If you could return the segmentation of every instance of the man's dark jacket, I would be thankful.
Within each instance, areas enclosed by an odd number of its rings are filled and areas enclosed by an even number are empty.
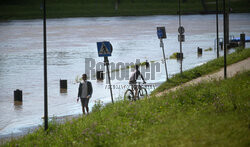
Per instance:
[[[93,91],[93,90],[91,82],[87,81],[86,80],[87,84],[87,95],[90,95],[91,98]],[[79,98],[81,96],[82,92],[82,85],[84,84],[80,83],[79,85],[78,96]]]

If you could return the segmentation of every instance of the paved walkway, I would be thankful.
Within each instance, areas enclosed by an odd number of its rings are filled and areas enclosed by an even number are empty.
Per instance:
[[[182,87],[183,87],[196,84],[201,82],[202,81],[207,81],[213,79],[223,79],[224,77],[224,68],[222,68],[217,72],[212,74],[206,75],[190,81],[179,86],[174,87],[170,89],[164,91],[157,94],[155,95],[158,97],[163,95],[164,94],[169,92],[170,91],[174,91]],[[239,72],[250,70],[250,57],[242,61],[235,63],[231,65],[227,66],[227,76],[228,78],[232,77]]]

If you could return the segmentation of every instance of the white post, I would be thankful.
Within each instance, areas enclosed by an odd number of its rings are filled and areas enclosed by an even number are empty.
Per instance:
[[[162,47],[163,57],[164,62],[165,66],[166,75],[166,79],[168,82],[168,78],[167,67],[165,55],[164,48],[164,44],[162,40],[162,38],[160,38],[160,47]]]

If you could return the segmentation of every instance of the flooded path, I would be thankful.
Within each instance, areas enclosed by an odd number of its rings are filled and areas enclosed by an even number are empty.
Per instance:
[[[103,62],[103,58],[98,57],[97,52],[96,42],[107,40],[111,42],[113,46],[113,53],[109,60],[115,63],[121,62],[126,63],[135,62],[138,58],[142,63],[146,60],[160,62],[161,72],[157,72],[154,80],[147,80],[147,83],[161,83],[166,79],[164,65],[161,61],[162,57],[162,53],[156,33],[156,26],[166,26],[167,39],[164,40],[166,57],[179,50],[178,36],[177,32],[178,26],[178,16],[173,16],[119,17],[74,18],[56,19],[47,19],[48,76],[48,91],[49,117],[59,117],[69,115],[76,115],[81,114],[81,104],[76,102],[78,87],[75,79],[85,73],[85,58],[93,58],[96,62]],[[0,138],[4,136],[22,132],[22,128],[33,127],[42,124],[43,111],[43,39],[42,20],[18,20],[18,21],[0,22],[0,90]],[[204,52],[202,57],[197,58],[197,46],[206,49],[210,47],[214,48],[214,41],[216,37],[215,15],[187,15],[182,17],[182,23],[185,28],[186,41],[183,44],[184,61],[183,62],[183,70],[189,69],[202,64],[212,59],[216,58],[216,52],[212,51]],[[244,32],[246,36],[250,36],[250,14],[230,14],[230,34],[239,37],[240,33]],[[106,82],[99,82],[95,80],[91,80],[94,90],[93,96],[90,101],[90,108],[94,105],[96,100],[100,100],[106,103],[111,102],[109,90],[106,87]],[[179,63],[175,60],[167,60],[168,72],[171,75],[178,73],[180,69]],[[13,103],[14,96],[13,91],[20,88],[23,92],[23,104],[18,106]],[[68,88],[67,93],[60,93],[59,84],[59,79],[68,79]],[[113,91],[116,100],[120,99],[126,89],[118,88]],[[116,85],[128,85],[128,80],[121,80],[115,79],[110,82]],[[220,27],[220,37],[223,36],[222,31],[223,27]],[[220,26],[222,26],[222,16],[220,16]]]

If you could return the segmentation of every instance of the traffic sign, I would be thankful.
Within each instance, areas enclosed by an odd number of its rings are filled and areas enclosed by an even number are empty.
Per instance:
[[[157,27],[157,34],[159,39],[161,39],[166,38],[166,34],[165,27]]]
[[[104,57],[111,56],[112,51],[112,47],[111,43],[107,41],[102,41],[104,42],[97,42],[98,56],[100,57]]]
[[[180,42],[184,42],[185,40],[185,35],[178,35],[178,41]]]
[[[178,28],[178,32],[181,34],[184,34],[185,30],[183,26],[181,26]]]

